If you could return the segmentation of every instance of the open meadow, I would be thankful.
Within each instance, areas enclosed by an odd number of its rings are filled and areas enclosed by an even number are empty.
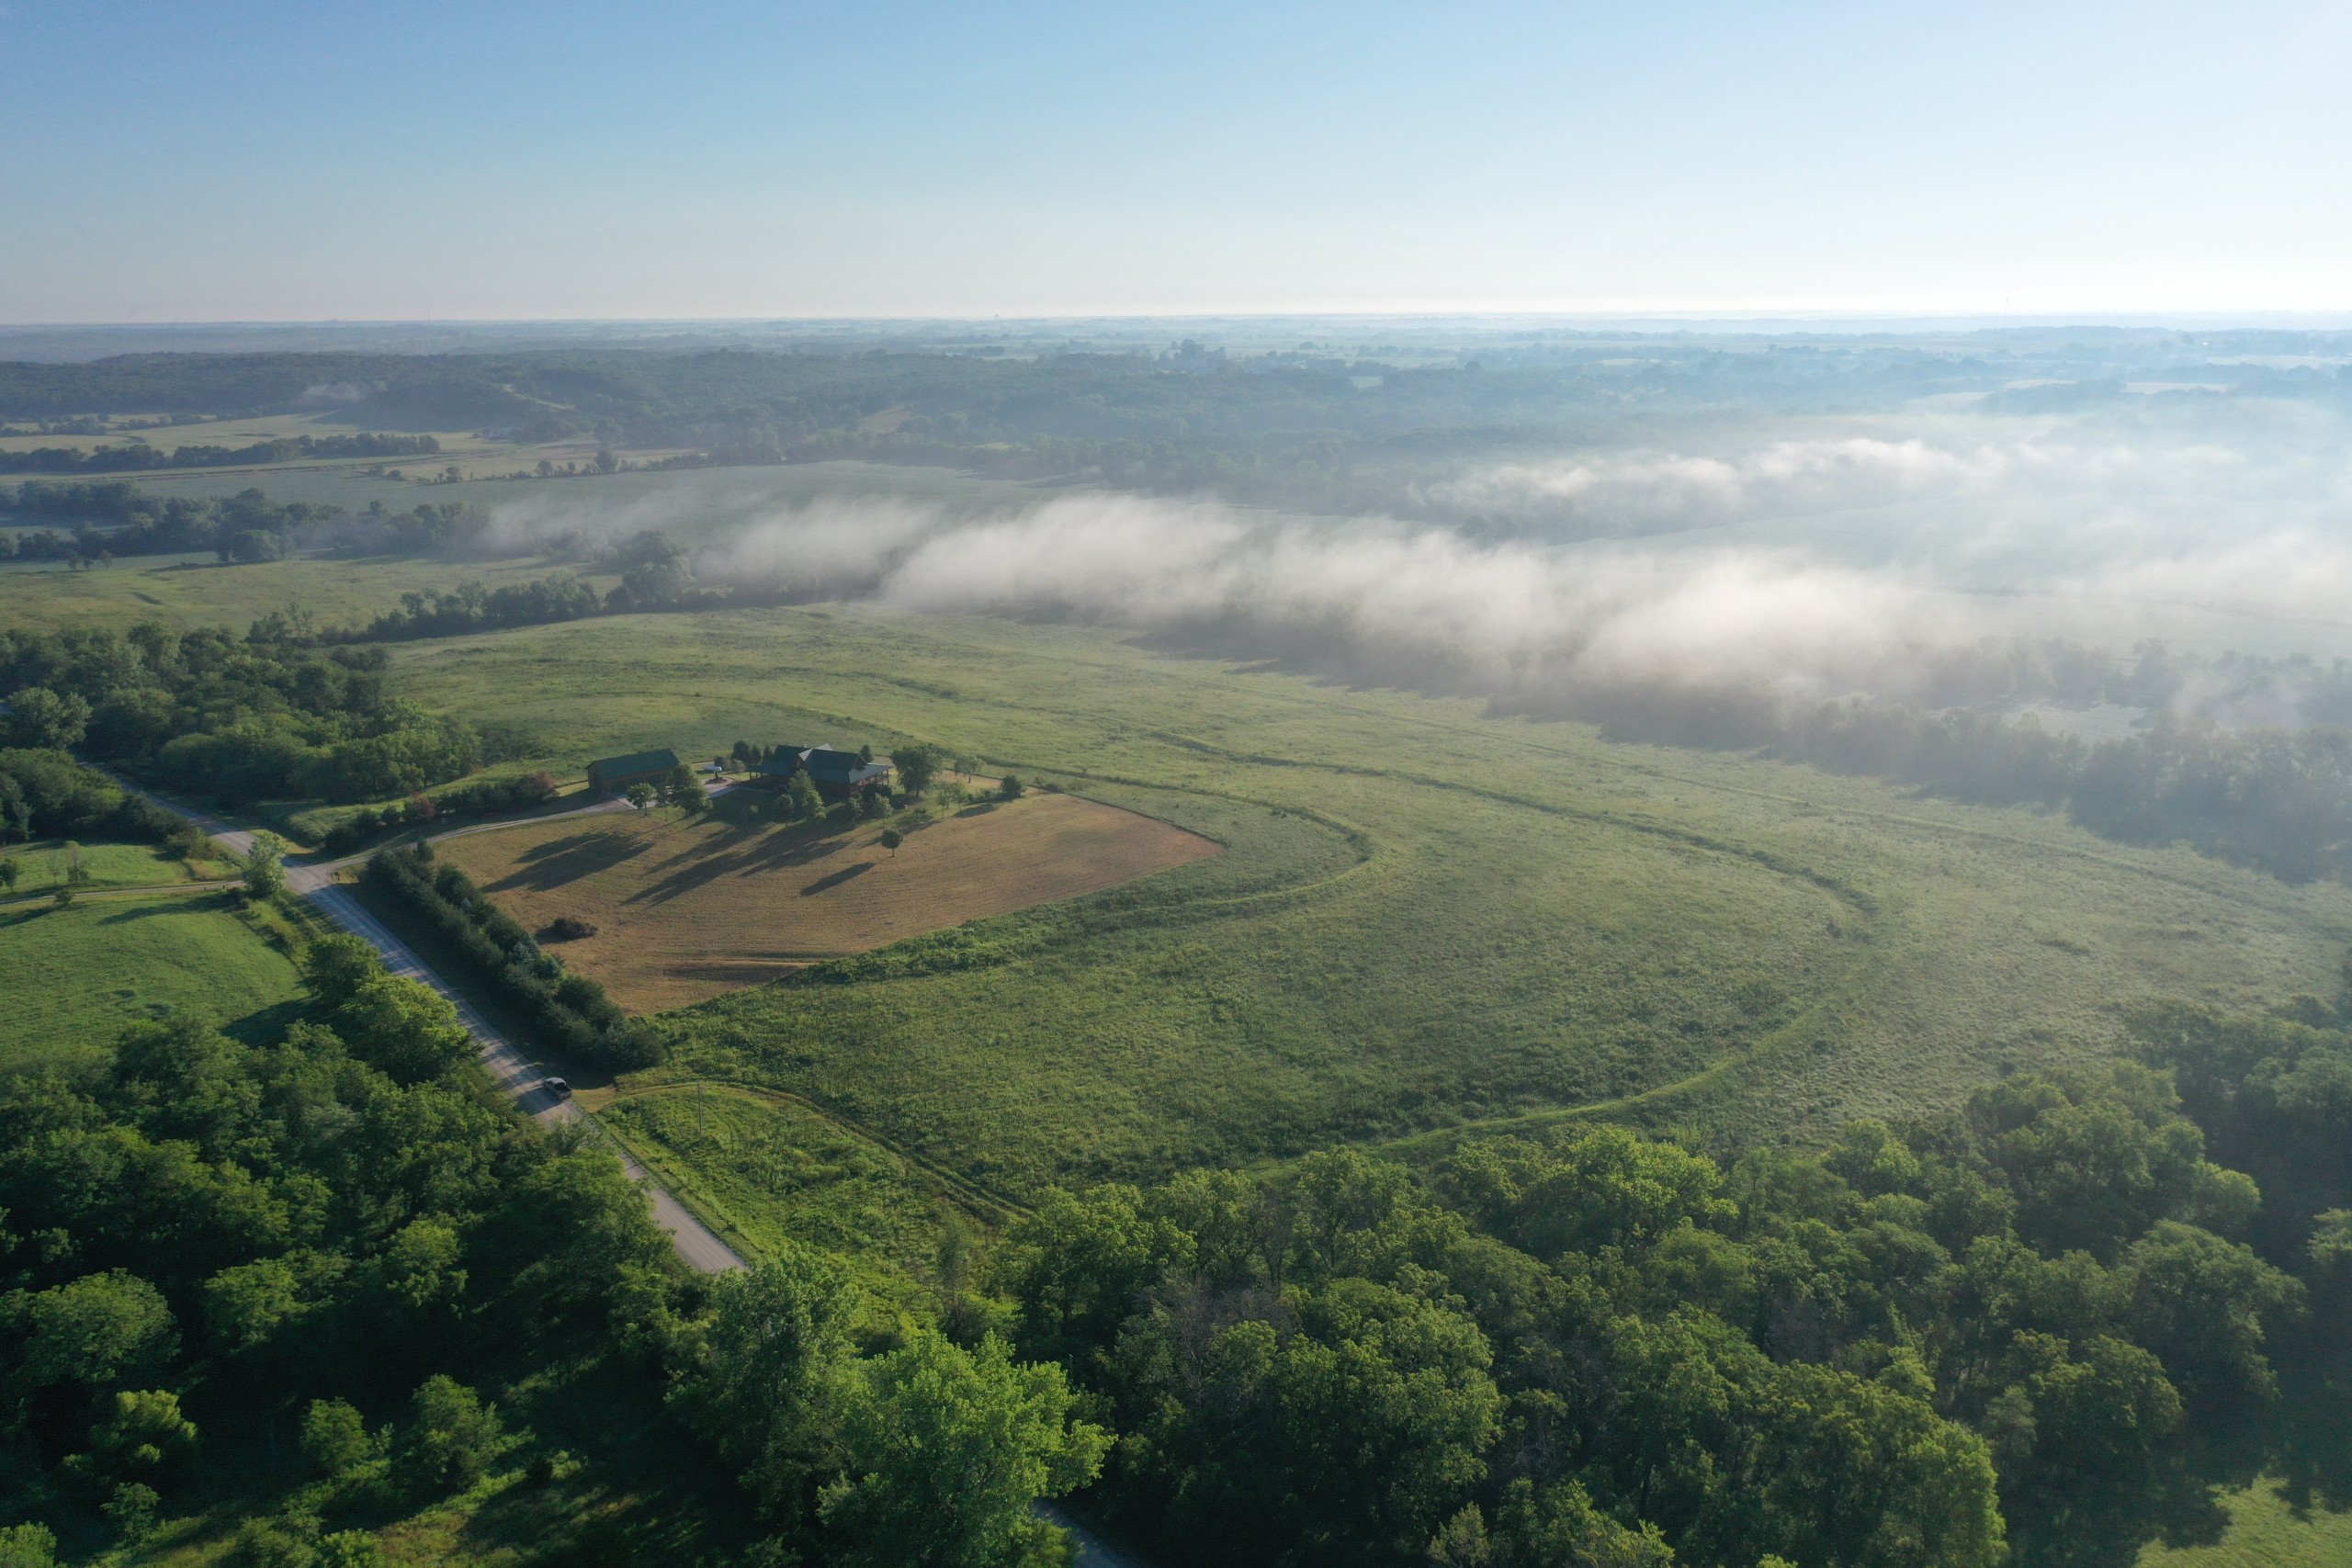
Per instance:
[[[365,620],[397,605],[401,592],[455,589],[463,581],[478,581],[492,588],[544,575],[549,568],[537,558],[458,563],[382,558],[350,561],[310,555],[266,564],[222,564],[207,555],[135,558],[89,570],[71,570],[62,563],[0,565],[0,624],[34,630],[94,627],[119,630],[143,620],[159,620],[175,626],[223,626],[241,629],[261,616],[299,605],[328,624]]]
[[[47,895],[68,880],[77,862],[86,879],[80,886],[86,890],[161,886],[195,880],[198,874],[185,862],[162,847],[143,844],[107,843],[71,845],[64,840],[46,840],[0,846],[0,860],[15,863],[17,879],[13,890],[0,886],[0,902]],[[207,863],[201,874],[207,879],[229,876],[232,871],[224,863]]]
[[[124,1026],[183,1010],[233,1029],[276,1019],[300,994],[299,976],[285,949],[226,895],[194,891],[180,894],[84,897],[67,909],[40,905],[0,909],[0,975],[6,975],[6,1026],[0,1029],[0,1073],[102,1058]]]
[[[1118,889],[922,937],[673,1014],[682,1046],[648,1081],[718,1078],[784,1089],[1015,1198],[1054,1182],[1275,1159],[1333,1141],[1412,1139],[1593,1110],[1722,1138],[1817,1138],[1843,1119],[1945,1105],[2004,1070],[2096,1060],[2117,1048],[2121,1010],[2162,995],[2237,1003],[2327,987],[2352,929],[2352,899],[2334,885],[2294,886],[2178,851],[2122,848],[2033,811],[1970,807],[1766,761],[1601,743],[1587,727],[1494,717],[1474,703],[1343,688],[1261,669],[1158,656],[1102,630],[826,607],[609,619],[399,648],[392,679],[419,702],[514,730],[536,761],[560,771],[650,744],[708,756],[744,736],[815,733],[890,746],[924,739],[1219,840],[1229,852]]]
[[[633,1012],[662,1011],[768,980],[818,960],[846,956],[943,928],[1096,891],[1217,852],[1216,842],[1148,818],[1070,795],[1035,795],[1012,802],[981,802],[943,818],[907,824],[898,851],[883,846],[878,824],[841,831],[786,829],[742,815],[679,822],[665,811],[565,821],[451,840],[442,852],[530,930],[568,916],[596,927],[594,934],[562,943],[561,954]],[[732,801],[748,807],[769,798],[744,789]]]
[[[696,1084],[651,1088],[601,1102],[599,1115],[651,1169],[685,1186],[696,1207],[738,1249],[755,1258],[774,1258],[794,1244],[816,1247],[848,1263],[878,1306],[900,1312],[962,1280],[956,1270],[973,1267],[990,1229],[1006,1213],[939,1173],[787,1096],[730,1085]]]

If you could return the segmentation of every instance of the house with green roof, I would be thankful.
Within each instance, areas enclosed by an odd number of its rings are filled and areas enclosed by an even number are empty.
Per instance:
[[[662,749],[597,761],[588,766],[588,779],[591,788],[605,797],[619,795],[639,783],[658,787],[665,777],[679,765],[679,758],[673,750]]]
[[[857,753],[821,745],[807,748],[782,746],[773,749],[767,759],[755,769],[750,782],[755,787],[777,790],[788,789],[793,773],[805,772],[822,797],[831,800],[849,799],[873,789],[887,789],[893,770],[886,763],[867,761]]]

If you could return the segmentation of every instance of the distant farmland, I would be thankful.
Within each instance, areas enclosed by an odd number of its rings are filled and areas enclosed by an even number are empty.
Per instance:
[[[1101,890],[1218,852],[1216,841],[1148,817],[1072,795],[1036,795],[1012,803],[981,805],[910,829],[895,854],[879,843],[879,824],[833,835],[730,821],[684,822],[649,814],[561,821],[454,840],[442,852],[516,918],[534,930],[565,915],[591,922],[597,934],[560,945],[563,960],[600,981],[621,1005],[639,1013],[678,1008],[770,978],[814,961],[860,953],[924,932]]]

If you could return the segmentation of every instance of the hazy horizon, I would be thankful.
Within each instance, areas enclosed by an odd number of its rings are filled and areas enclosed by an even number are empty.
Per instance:
[[[33,322],[1180,316],[1242,312],[2018,315],[2337,311],[2352,306],[2352,209],[2312,197],[2308,173],[2352,153],[2352,119],[2333,71],[2352,42],[2352,14],[2304,0],[2232,7],[2076,3],[1900,16],[1831,3],[1760,12],[1703,2],[1620,13],[1512,4],[1467,11],[1205,4],[1140,14],[1040,3],[997,10],[586,6],[481,10],[416,0],[357,15],[273,3],[0,8],[0,40],[14,66],[0,128],[17,154],[0,254],[0,318]]]

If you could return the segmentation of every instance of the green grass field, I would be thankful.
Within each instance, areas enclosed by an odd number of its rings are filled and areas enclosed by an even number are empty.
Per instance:
[[[536,557],[502,561],[458,563],[386,558],[354,561],[305,557],[267,564],[221,565],[208,557],[135,558],[87,571],[70,571],[62,565],[19,565],[0,569],[0,623],[40,631],[83,626],[121,629],[142,620],[159,620],[176,626],[225,626],[240,629],[268,613],[300,604],[330,625],[368,619],[397,605],[401,592],[420,590],[450,590],[470,578],[493,587],[546,574],[552,567]]]
[[[2157,1543],[2143,1550],[2137,1568],[2335,1568],[2352,1562],[2352,1512],[2311,1511],[2298,1516],[2281,1495],[2276,1483],[2266,1482],[2223,1499],[2231,1518],[2227,1532],[2220,1542],[2208,1546],[2169,1548]]]
[[[231,1027],[293,1002],[300,987],[292,961],[222,894],[192,892],[145,897],[92,897],[62,910],[45,907],[0,912],[0,976],[4,976],[8,1027],[0,1031],[0,1073],[95,1055],[105,1051],[124,1026],[177,1010],[195,1011]]]
[[[678,1013],[684,1045],[667,1077],[734,1079],[804,1095],[833,1114],[1017,1199],[1048,1182],[1271,1160],[1337,1140],[1391,1140],[1589,1108],[1729,1137],[1815,1137],[1846,1117],[1948,1104],[2004,1068],[2079,1062],[2115,1048],[2121,1007],[2164,994],[2245,1002],[2326,986],[2352,929],[2352,897],[2335,886],[2292,887],[2177,852],[2118,848],[2044,816],[1915,799],[1885,786],[1733,758],[1600,743],[1585,727],[1491,718],[1475,704],[1347,689],[1206,661],[1157,658],[1102,631],[831,607],[610,620],[400,648],[394,681],[418,701],[519,729],[557,772],[642,745],[707,755],[740,738],[932,740],[1205,832],[1233,852],[1136,886],[872,954],[838,984],[781,984]]]
[[[678,1179],[691,1200],[735,1245],[755,1256],[772,1256],[788,1242],[815,1247],[849,1260],[873,1308],[906,1308],[940,1287],[943,1246],[953,1232],[978,1243],[1001,1213],[904,1156],[786,1097],[720,1084],[653,1089],[609,1101],[599,1113],[658,1173]]]
[[[78,846],[83,868],[88,874],[87,890],[167,886],[196,879],[188,864],[155,845],[92,843]],[[70,855],[63,840],[45,840],[27,843],[0,846],[0,860],[12,862],[18,867],[18,882],[13,892],[0,890],[0,901],[50,894],[53,886],[65,880]],[[207,879],[232,874],[226,863],[214,863],[202,873]]]

